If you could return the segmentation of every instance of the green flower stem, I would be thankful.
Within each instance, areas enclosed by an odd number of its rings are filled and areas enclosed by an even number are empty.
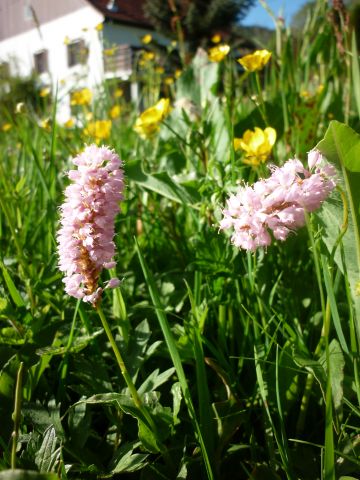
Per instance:
[[[124,362],[124,361],[115,341],[108,323],[100,305],[96,309],[99,316],[103,326],[116,358],[119,367],[135,404],[142,412],[147,420],[150,414],[145,410],[139,395]]]
[[[315,358],[319,356],[323,348],[324,344],[328,349],[328,342],[327,342],[330,330],[331,311],[329,299],[325,302],[325,298],[322,285],[320,262],[316,245],[309,217],[306,214],[306,220],[312,247],[314,258],[316,273],[318,282],[323,314],[323,325],[320,338],[314,353]],[[299,417],[297,423],[296,430],[298,435],[302,433],[305,427],[305,421],[311,393],[314,377],[312,373],[308,373],[307,377],[304,392],[301,403]],[[348,226],[348,206],[346,196],[342,189],[338,187],[342,200],[344,208],[343,221],[339,235],[330,254],[330,262],[333,263],[335,252],[347,230]]]
[[[23,362],[21,362],[17,373],[17,377],[15,393],[14,409],[13,418],[14,424],[14,428],[12,434],[11,464],[11,468],[14,469],[16,468],[16,455],[17,443],[20,425],[21,415],[22,386],[23,372]]]
[[[256,71],[255,74],[255,78],[257,90],[259,101],[259,109],[264,121],[266,126],[268,125],[268,121],[267,120],[265,104],[262,92],[261,84],[260,83],[260,79],[258,71]]]
[[[108,323],[100,305],[96,307],[96,309],[114,353],[123,377],[129,390],[134,403],[141,413],[148,427],[156,437],[158,447],[169,467],[171,467],[172,463],[170,458],[166,451],[165,447],[159,439],[158,431],[154,422],[150,414],[142,402],[126,366],[112,334]]]

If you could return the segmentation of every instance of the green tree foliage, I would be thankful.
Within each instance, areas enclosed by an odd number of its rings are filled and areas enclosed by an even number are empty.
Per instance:
[[[179,21],[190,51],[195,51],[199,45],[206,45],[213,33],[228,31],[247,14],[249,8],[254,4],[254,0],[195,0],[191,1],[181,0],[147,0],[144,7],[145,13],[157,30],[170,37],[176,38],[177,34],[177,25]]]

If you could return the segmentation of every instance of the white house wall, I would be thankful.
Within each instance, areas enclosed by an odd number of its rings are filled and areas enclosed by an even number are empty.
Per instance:
[[[11,37],[0,42],[0,62],[9,62],[11,74],[16,74],[22,76],[29,76],[34,68],[34,54],[44,49],[48,50],[48,65],[51,76],[47,73],[40,76],[41,82],[45,85],[58,85],[60,102],[58,113],[59,121],[66,121],[70,115],[69,96],[65,94],[75,88],[81,88],[87,86],[91,88],[100,83],[103,77],[103,70],[101,33],[95,30],[95,26],[104,21],[103,15],[89,6],[44,24],[40,25],[40,32],[36,29]],[[68,67],[67,47],[64,42],[66,36],[70,41],[74,40],[83,39],[89,50],[89,57],[86,65],[76,65],[72,67]]]

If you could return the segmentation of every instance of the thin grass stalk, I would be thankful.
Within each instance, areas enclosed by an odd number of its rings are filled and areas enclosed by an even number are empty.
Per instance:
[[[20,424],[21,420],[21,412],[22,392],[23,370],[24,365],[21,361],[18,369],[15,392],[14,410],[13,414],[14,426],[12,434],[11,464],[11,469],[16,469],[16,457],[17,443],[19,435]]]
[[[136,239],[135,240],[136,248],[145,279],[155,308],[157,317],[174,366],[176,371],[183,394],[185,403],[187,407],[189,415],[194,427],[200,446],[204,462],[208,477],[208,480],[214,480],[214,474],[210,458],[206,446],[202,431],[198,422],[190,391],[175,340],[172,333],[169,325],[154,281],[146,263]]]

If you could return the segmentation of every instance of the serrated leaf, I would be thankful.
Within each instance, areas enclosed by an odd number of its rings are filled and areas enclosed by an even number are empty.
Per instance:
[[[51,424],[45,431],[43,436],[43,440],[39,450],[35,455],[35,463],[39,469],[40,472],[48,472],[54,469],[59,460],[60,451],[56,450],[57,440],[55,429]]]

